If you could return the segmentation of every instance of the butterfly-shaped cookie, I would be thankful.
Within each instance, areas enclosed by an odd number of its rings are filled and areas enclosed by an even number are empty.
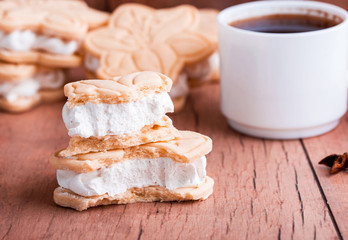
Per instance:
[[[212,54],[217,46],[206,35],[201,33],[198,27],[200,22],[198,10],[194,6],[184,5],[172,8],[155,10],[155,9],[138,4],[124,4],[117,8],[110,18],[108,26],[94,30],[87,35],[84,45],[86,52],[97,60],[98,66],[95,73],[99,78],[108,79],[114,76],[122,75],[134,72],[149,70],[163,73],[171,78],[175,82],[185,65],[198,62]]]

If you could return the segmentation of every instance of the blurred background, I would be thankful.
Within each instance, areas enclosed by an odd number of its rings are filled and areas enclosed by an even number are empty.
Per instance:
[[[119,0],[85,0],[90,6],[101,10],[112,11],[119,5],[123,3],[131,2],[135,2],[148,5],[152,7],[159,8],[172,7],[181,4],[191,4],[197,7],[202,8],[212,8],[223,9],[229,7],[229,6],[247,2],[252,2],[245,0],[213,0],[215,1],[207,0],[150,0],[139,0],[135,1]],[[336,0],[332,1],[328,0],[321,0],[321,2],[326,2],[330,3],[346,8],[348,7],[348,0]]]

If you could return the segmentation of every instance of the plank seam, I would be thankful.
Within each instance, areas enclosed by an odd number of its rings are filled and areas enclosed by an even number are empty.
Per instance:
[[[5,232],[5,236],[4,234],[2,238],[0,239],[3,240],[8,236],[8,235],[12,228],[12,224],[10,224],[10,226],[6,233]]]
[[[300,191],[299,192],[298,182],[298,178],[296,169],[294,166],[295,180],[295,184],[296,190],[298,194],[298,197],[301,208],[300,208],[302,220],[302,225],[304,225],[304,210],[303,203]]]
[[[326,197],[323,189],[321,185],[318,177],[315,170],[313,165],[311,161],[307,150],[303,141],[303,139],[300,139],[300,142],[305,154],[306,158],[311,169],[316,182],[323,200],[328,210],[330,217],[332,221],[337,234],[339,239],[342,240],[343,240],[343,238],[337,223],[335,219],[330,206]]]
[[[137,240],[140,240],[142,236],[143,232],[143,229],[142,220],[140,224],[140,229]]]

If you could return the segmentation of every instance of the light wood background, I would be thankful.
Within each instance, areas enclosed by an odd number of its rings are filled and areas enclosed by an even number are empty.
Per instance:
[[[61,117],[63,102],[41,106],[27,113],[13,115],[0,112],[0,239],[206,239],[339,239],[348,238],[348,176],[346,171],[333,176],[328,175],[328,169],[317,164],[320,159],[331,153],[342,153],[348,150],[348,114],[343,118],[338,128],[325,135],[304,140],[280,141],[258,139],[242,135],[229,128],[219,109],[219,85],[207,85],[202,88],[193,90],[184,111],[171,116],[177,128],[198,131],[213,138],[214,149],[208,156],[207,172],[215,181],[214,195],[202,202],[166,203],[146,203],[100,207],[81,212],[56,206],[52,199],[53,190],[57,186],[54,169],[48,163],[48,156],[58,149],[66,147],[69,139]],[[238,1],[189,1],[195,3],[200,7],[215,7],[222,8]],[[103,8],[115,6],[117,1],[91,1],[92,5]],[[139,1],[157,6],[170,6],[180,1]],[[348,9],[348,1],[332,1],[340,4]],[[74,79],[78,80],[84,77],[75,73]]]

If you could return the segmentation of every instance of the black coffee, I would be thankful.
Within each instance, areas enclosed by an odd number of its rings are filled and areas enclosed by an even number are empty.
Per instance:
[[[332,27],[340,23],[344,20],[341,17],[327,18],[324,17],[298,14],[273,14],[264,16],[251,18],[235,21],[230,23],[231,26],[242,29],[251,31],[267,33],[296,33],[314,31]]]

